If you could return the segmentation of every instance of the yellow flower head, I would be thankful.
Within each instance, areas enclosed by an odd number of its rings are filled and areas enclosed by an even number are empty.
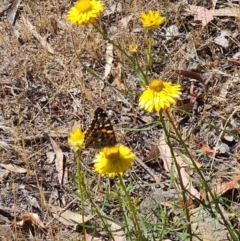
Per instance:
[[[73,126],[72,130],[69,134],[68,142],[69,146],[73,149],[74,152],[76,152],[83,147],[84,138],[84,134],[80,128],[81,127],[75,126]]]
[[[137,53],[138,49],[138,48],[137,44],[133,44],[135,43],[129,45],[129,52],[133,54]]]
[[[179,98],[181,94],[181,86],[179,85],[174,85],[173,86],[171,82],[165,82],[161,80],[155,79],[157,80],[153,80],[142,94],[139,99],[139,107],[144,109],[149,112],[155,111],[158,112],[162,109],[163,110],[167,109],[168,108],[172,105],[176,105],[177,98]]]
[[[113,177],[118,174],[123,175],[124,172],[130,168],[135,156],[128,147],[121,145],[120,146],[106,147],[99,153],[95,156],[94,163],[94,167],[95,171],[99,173],[101,175],[108,175],[109,177]]]
[[[155,11],[150,10],[146,15],[143,11],[141,14],[140,20],[144,28],[149,29],[154,29],[158,28],[161,24],[165,22],[166,18],[167,17],[162,17],[160,16],[160,12],[159,10],[154,12]]]
[[[73,24],[82,25],[86,25],[90,23],[95,23],[96,19],[100,14],[104,7],[104,5],[101,1],[93,0],[78,0],[74,6],[68,11],[68,14],[67,19]]]

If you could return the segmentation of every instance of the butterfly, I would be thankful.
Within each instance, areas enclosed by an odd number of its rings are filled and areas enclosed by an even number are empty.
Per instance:
[[[109,146],[113,146],[117,144],[117,143],[113,127],[106,113],[102,108],[98,107],[95,111],[94,113],[94,117],[90,126],[85,133],[85,148],[93,148],[97,149],[102,148]]]

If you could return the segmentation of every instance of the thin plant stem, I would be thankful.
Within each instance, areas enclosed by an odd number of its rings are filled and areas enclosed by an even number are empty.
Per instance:
[[[148,44],[147,59],[147,65],[145,75],[148,76],[148,72],[152,64],[152,51],[153,39],[152,30],[149,30],[148,33]]]
[[[173,160],[179,177],[179,180],[182,191],[183,202],[185,207],[184,207],[186,215],[188,222],[189,223],[188,228],[190,239],[190,241],[192,240],[192,234],[191,223],[190,214],[187,205],[187,198],[186,193],[187,193],[183,183],[183,181],[181,177],[181,167],[178,165],[174,151],[172,146],[171,143],[169,132],[167,129],[166,124],[163,118],[162,111],[159,112],[160,121],[162,124],[165,135],[166,136],[167,142],[169,146],[172,157]]]
[[[78,60],[80,64],[83,68],[85,70],[89,73],[96,78],[101,81],[108,86],[112,88],[121,94],[125,95],[125,92],[119,89],[112,85],[107,81],[106,81],[99,76],[94,70],[89,67],[88,67],[82,62],[80,57],[77,53],[75,44],[72,33],[71,36],[71,37],[74,49],[76,54],[78,58]]]
[[[79,151],[78,150],[76,159],[77,161],[77,172],[78,188],[80,195],[81,202],[82,216],[82,223],[84,235],[84,240],[86,240],[86,230],[84,218],[84,195],[83,195],[85,192],[88,201],[91,203],[92,207],[94,207],[96,212],[98,216],[101,220],[103,224],[111,239],[111,240],[115,240],[111,232],[110,230],[109,232],[108,224],[103,216],[99,210],[98,206],[96,205],[91,196],[91,194],[87,188],[86,187],[84,177],[84,172],[82,171],[81,164],[81,158],[80,160],[81,155],[81,151]]]
[[[125,57],[129,60],[133,67],[137,74],[138,73],[140,72],[140,79],[145,86],[148,84],[147,77],[140,66],[139,67],[139,63],[134,61],[131,56],[129,56],[126,52],[121,46],[117,44],[112,40],[102,31],[100,29],[97,25],[93,24],[92,24],[96,31],[100,33],[103,37],[106,40],[110,43],[122,53],[123,53]]]
[[[216,130],[232,136],[239,141],[240,141],[240,137],[236,134],[221,127],[211,123],[208,121],[200,117],[186,111],[176,106],[175,105],[175,109],[180,112],[185,114],[191,117],[193,117],[198,120],[204,123],[205,123]]]
[[[118,189],[117,192],[119,203],[120,208],[123,214],[124,221],[126,225],[125,226],[127,230],[128,233],[130,233],[130,226],[127,224],[129,223],[127,214],[125,210],[126,210],[126,207],[124,206],[124,202],[120,201],[122,200],[121,194],[121,190],[119,191]]]
[[[136,233],[137,234],[139,235],[137,240],[141,241],[142,239],[143,241],[142,233],[140,228],[139,223],[136,212],[136,210],[133,205],[130,198],[129,194],[126,189],[126,187],[124,183],[121,175],[119,173],[118,175],[120,183],[121,186],[123,190],[127,200],[129,209],[131,212],[133,219],[134,227],[137,228]]]
[[[84,184],[83,186],[84,180],[84,175],[81,169],[81,150],[79,149],[76,154],[77,154],[76,158],[77,164],[77,183],[80,196],[81,202],[81,208],[82,220],[82,224],[84,236],[84,240],[86,240],[86,230],[84,218],[84,188],[83,190]]]
[[[214,202],[216,210],[220,215],[222,220],[223,221],[225,226],[228,230],[231,236],[231,237],[234,241],[238,241],[240,236],[240,233],[235,230],[235,233],[232,229],[229,222],[226,219],[219,205],[219,203],[217,199],[212,191],[208,185],[206,180],[193,159],[185,143],[177,129],[168,111],[165,111],[166,114],[173,128],[183,147],[187,155],[191,161],[195,169],[201,178],[201,179],[203,182],[204,186],[209,194],[210,194],[211,198]],[[171,148],[171,145],[170,146]],[[180,179],[181,181],[181,178]]]

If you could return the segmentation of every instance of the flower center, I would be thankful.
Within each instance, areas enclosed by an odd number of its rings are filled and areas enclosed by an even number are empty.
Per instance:
[[[163,82],[161,80],[155,79],[157,80],[153,80],[149,85],[149,88],[154,91],[160,92],[163,88],[164,86],[163,87]]]
[[[107,158],[111,160],[115,160],[119,158],[119,148],[116,146],[112,147],[108,147],[104,148],[104,153],[106,157]]]
[[[79,12],[87,12],[91,9],[91,5],[90,0],[80,0],[82,1],[78,1],[76,5],[76,9],[77,8]]]

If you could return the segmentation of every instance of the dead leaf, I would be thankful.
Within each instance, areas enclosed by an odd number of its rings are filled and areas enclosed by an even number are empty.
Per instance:
[[[222,8],[218,9],[210,10],[212,12],[213,16],[223,16],[234,17],[238,17],[239,19],[240,13],[240,9],[236,7],[231,7],[233,8]]]
[[[233,63],[240,64],[240,60],[239,59],[229,58],[228,61]]]
[[[166,37],[167,35],[166,39],[168,40],[180,34],[179,31],[179,29],[177,25],[175,24],[172,25],[166,28]]]
[[[222,30],[220,36],[216,37],[213,41],[220,46],[226,48],[229,46],[229,39],[228,37],[232,36],[232,34],[230,30],[224,29],[226,30]]]
[[[83,215],[81,214],[75,213],[70,211],[63,208],[61,208],[55,205],[50,204],[46,204],[47,207],[55,218],[59,221],[65,225],[69,225],[73,226],[77,224],[77,223],[81,224],[84,222],[82,221],[86,222],[93,218],[93,216],[87,216],[89,217],[84,216],[84,220],[83,219]]]
[[[0,167],[1,166],[6,169],[13,172],[18,173],[26,173],[27,171],[27,169],[19,167],[19,166],[12,164],[6,164],[0,163]]]
[[[201,146],[200,151],[201,151],[207,154],[214,155],[218,154],[219,152],[216,150],[211,149],[205,144],[201,142],[198,144]]]
[[[108,42],[106,48],[106,59],[105,70],[104,74],[103,79],[107,78],[111,71],[112,66],[113,62],[113,46],[112,44]]]
[[[218,0],[212,0],[212,9],[215,9],[216,3],[217,5]]]
[[[202,26],[204,27],[205,26],[211,21],[214,19],[211,11],[203,7],[194,5],[189,5],[190,10],[191,10],[194,15],[194,20],[198,20],[202,22]]]
[[[21,216],[22,220],[18,222],[14,223],[11,224],[11,227],[26,227],[30,228],[31,226],[35,225],[40,228],[43,232],[47,233],[47,229],[41,220],[38,214],[36,213],[26,213]]]
[[[46,162],[49,164],[53,163],[53,162],[55,159],[55,153],[52,151],[48,152],[46,152],[46,156],[47,158]]]
[[[102,237],[94,237],[90,234],[86,233],[85,237],[86,235],[86,241],[102,241],[103,240]]]
[[[42,213],[43,211],[40,205],[39,204],[39,203],[36,197],[29,195],[28,196],[28,201],[31,206],[32,207],[36,208],[36,209],[41,211]]]
[[[198,200],[200,198],[200,194],[197,190],[197,189],[194,188],[192,183],[191,180],[191,179],[187,172],[186,172],[184,168],[182,168],[180,169],[180,173],[183,183],[183,185],[194,198],[195,196]],[[179,157],[177,157],[177,161],[179,164],[179,160],[183,160]],[[179,188],[180,190],[180,185]]]
[[[118,81],[118,83],[120,82],[122,74],[122,66],[120,62],[116,61],[114,61],[113,45],[109,43],[107,43],[106,52],[106,59],[105,70],[104,74],[103,79],[107,79],[109,83],[113,83],[114,81]]]
[[[125,236],[124,231],[120,226],[113,222],[109,221],[107,221],[108,229],[111,232],[114,239],[112,240],[117,241],[126,241],[126,240]],[[99,241],[103,240],[103,238],[100,234],[96,235],[97,234],[95,229],[88,229],[86,235],[87,239],[85,240],[90,241]]]
[[[220,90],[219,95],[218,93],[218,97],[225,98],[226,98],[229,92],[229,89],[232,88],[232,80],[231,78],[227,78],[229,79],[225,79],[227,80],[220,85],[222,86],[219,86]]]
[[[10,25],[13,25],[15,21],[16,14],[21,0],[16,0],[12,3],[11,8],[11,9],[8,14],[7,18]]]
[[[124,230],[117,224],[113,222],[106,220],[107,226],[108,224],[108,229],[111,233],[114,239],[114,241],[126,241],[125,234],[124,235]],[[86,235],[85,233],[86,239],[88,241],[102,241],[104,239],[100,232],[96,231],[96,229],[90,227],[86,229]]]
[[[229,190],[236,188],[238,189],[239,188],[240,176],[236,176],[238,177],[234,178],[234,180],[228,182],[224,182],[219,185],[218,186],[214,188],[213,193],[214,191],[217,195],[221,195],[225,193]]]
[[[38,214],[36,213],[26,213],[28,214],[23,214],[22,217],[22,221],[25,222],[31,220],[32,223],[35,224],[42,229],[45,229],[46,231],[46,228],[42,221],[41,220]]]
[[[158,146],[154,145],[151,145],[151,149],[147,158],[146,157],[146,161],[151,161],[158,158],[159,156],[159,152],[160,154]]]
[[[125,17],[120,20],[118,25],[120,25],[118,26],[124,29],[128,29],[128,28],[130,21],[132,21],[134,15],[132,14],[129,15]]]
[[[238,17],[239,19],[240,13],[240,9],[237,7],[226,7],[228,8],[224,8],[216,9],[214,8],[210,10],[207,10],[214,16],[212,17],[219,16],[223,16],[234,17]],[[193,15],[193,11],[190,9],[186,9],[187,12],[186,13],[187,17],[189,15]]]
[[[196,203],[196,201],[194,202],[195,201],[191,198],[189,198],[185,204],[183,201],[179,201],[176,205],[179,207],[177,208],[186,208],[186,206],[189,210],[192,209],[197,208],[200,204],[201,203]]]
[[[50,18],[50,27],[49,25],[51,33],[55,35],[57,35],[58,25],[58,24],[55,18],[51,17],[53,18]]]
[[[176,72],[177,73],[185,77],[192,79],[194,79],[200,82],[203,86],[203,93],[199,92],[199,93],[194,92],[194,83],[191,83],[190,92],[190,97],[191,101],[196,101],[196,97],[198,99],[202,99],[205,95],[206,97],[206,86],[204,81],[201,76],[197,73],[192,71],[184,70],[175,70]]]
[[[0,169],[0,183],[9,175],[9,171],[4,169]]]
[[[115,241],[126,241],[125,234],[124,235],[124,230],[117,224],[113,222],[109,221],[107,221],[107,223],[111,232],[113,235]]]
[[[164,206],[169,208],[173,208],[175,206],[171,203],[167,202],[160,202],[159,204],[163,205]]]
[[[187,173],[184,168],[184,166],[189,165],[188,163],[192,163],[191,162],[186,156],[182,155],[187,162],[182,159],[178,154],[174,152],[175,153],[176,161],[180,168],[180,173],[184,187],[185,188],[188,190],[191,195],[199,199],[200,197],[200,193],[193,187],[190,176]],[[175,164],[173,163],[173,159],[170,148],[167,144],[163,138],[160,142],[159,147],[162,159],[163,159],[164,167],[166,171],[174,173],[175,178],[179,178],[177,170]],[[181,190],[181,188],[177,182],[175,184],[178,189]]]
[[[21,15],[22,20],[25,26],[32,34],[40,43],[49,53],[54,54],[54,50],[53,49],[49,44],[44,37],[43,37],[37,32],[35,27],[23,16],[25,15]]]
[[[109,17],[109,15],[119,13],[121,13],[123,9],[122,3],[120,2],[115,2],[117,3],[112,2],[104,12],[103,16],[105,17]]]
[[[55,141],[50,137],[49,136],[51,144],[54,151],[56,155],[55,163],[58,174],[58,178],[59,182],[61,185],[65,183],[63,183],[64,171],[64,167],[63,160],[64,156],[62,151]]]
[[[114,61],[112,68],[109,75],[108,80],[109,83],[113,83],[114,82],[118,89],[124,89],[124,86],[122,82],[121,83],[122,75],[122,64],[120,62],[116,62]]]
[[[183,76],[188,78],[197,80],[203,84],[204,85],[205,85],[204,81],[201,76],[197,73],[192,71],[184,70],[175,70],[176,72],[177,73]]]
[[[180,209],[187,207],[188,209],[192,209],[198,207],[199,205],[199,203],[194,202],[194,201],[192,198],[188,199],[186,203],[182,202],[184,201],[180,201],[175,204],[174,204],[167,202],[160,202],[160,204],[166,207],[171,208],[179,208],[177,209],[182,208]]]
[[[186,99],[179,100],[178,103],[179,108],[180,108],[188,112],[189,110],[190,112],[193,108],[193,102],[192,104],[189,100],[189,98],[184,98]]]

